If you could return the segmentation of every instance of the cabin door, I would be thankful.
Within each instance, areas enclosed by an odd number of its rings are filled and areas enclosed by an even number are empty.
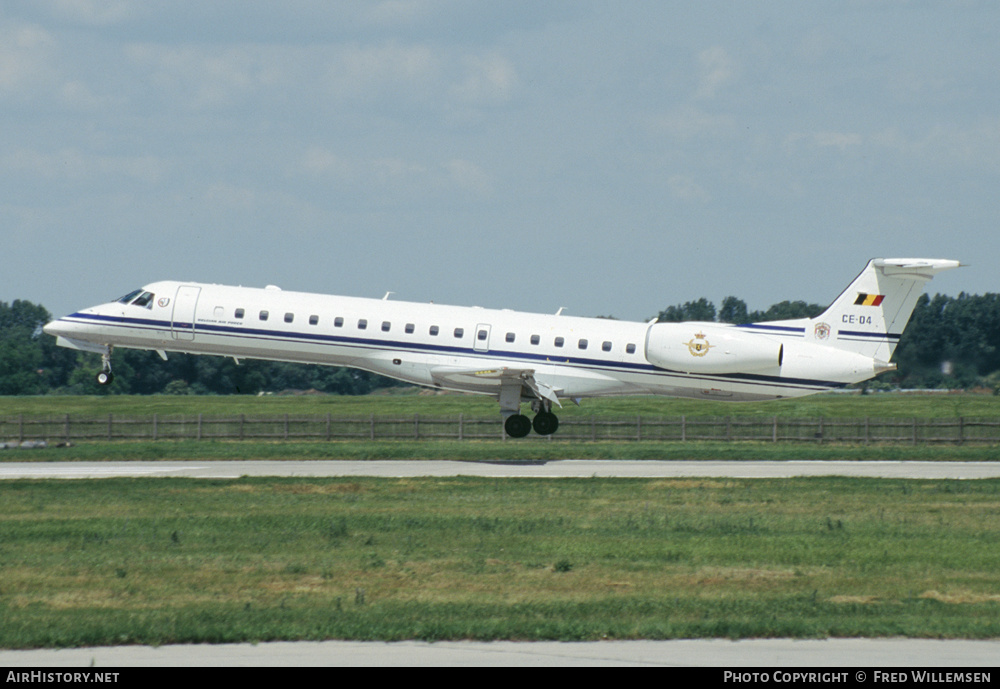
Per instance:
[[[190,341],[195,339],[195,317],[197,304],[200,294],[201,288],[193,286],[181,286],[177,289],[172,318],[172,335],[175,340],[183,340]]]
[[[475,331],[474,350],[478,352],[485,352],[489,351],[489,344],[491,328],[491,325],[487,324],[478,324]]]

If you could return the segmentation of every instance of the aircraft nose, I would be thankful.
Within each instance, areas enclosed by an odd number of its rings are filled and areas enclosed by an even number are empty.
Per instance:
[[[64,319],[55,319],[46,324],[42,328],[43,332],[54,337],[71,337],[77,332],[78,326],[71,322]]]

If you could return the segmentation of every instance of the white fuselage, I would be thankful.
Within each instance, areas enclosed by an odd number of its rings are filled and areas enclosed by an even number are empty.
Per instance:
[[[144,286],[143,297],[132,303],[113,302],[77,312],[46,325],[45,331],[60,338],[61,345],[94,351],[115,347],[272,360],[354,367],[424,386],[498,395],[499,379],[488,374],[510,370],[525,372],[560,398],[637,394],[740,400],[770,399],[811,394],[869,378],[876,374],[872,359],[815,343],[808,324],[730,326],[714,323],[654,324],[386,300],[332,296],[265,289],[166,281]]]

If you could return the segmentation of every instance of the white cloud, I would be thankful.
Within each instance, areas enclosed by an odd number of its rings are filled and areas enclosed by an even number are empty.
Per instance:
[[[695,182],[687,175],[673,175],[668,178],[668,188],[672,197],[680,200],[704,203],[711,200],[711,196],[709,192]]]
[[[244,211],[251,210],[256,206],[258,201],[255,192],[248,188],[226,183],[216,183],[207,188],[204,193],[204,200],[212,207],[223,206]]]
[[[419,193],[434,191],[460,190],[486,196],[493,194],[493,183],[489,174],[473,162],[464,159],[454,158],[441,162],[420,162],[396,156],[362,159],[343,156],[321,147],[312,147],[303,153],[298,162],[295,174],[318,179],[323,178],[334,180],[341,189],[355,188],[369,190],[376,188],[391,191],[396,194]]]
[[[22,25],[0,31],[0,90],[31,92],[42,82],[49,82],[56,75],[53,63],[56,41],[50,33],[36,26]]]
[[[105,180],[124,177],[150,184],[160,182],[168,172],[168,165],[161,159],[154,156],[112,156],[89,153],[76,148],[66,148],[50,153],[24,148],[20,148],[0,158],[0,171],[19,176],[28,176],[46,180],[65,180],[77,182]]]
[[[511,62],[497,53],[484,56],[468,56],[464,58],[465,72],[464,80],[455,86],[453,91],[463,101],[479,104],[501,103],[510,100],[518,82],[517,73]]]
[[[489,175],[481,168],[470,161],[458,159],[453,159],[444,163],[443,167],[447,171],[454,186],[474,192],[480,195],[488,196],[493,193],[493,184]]]
[[[54,14],[69,20],[93,26],[104,26],[114,24],[126,19],[136,13],[139,4],[134,0],[51,0],[49,4]]]
[[[374,46],[353,44],[338,48],[327,66],[325,84],[333,97],[348,99],[368,99],[384,94],[397,96],[405,94],[425,93],[440,77],[440,62],[430,48],[422,45],[399,45],[394,42]]]
[[[842,152],[848,148],[861,145],[862,141],[861,135],[856,133],[847,133],[839,132],[825,131],[813,134],[813,139],[816,145],[820,147],[836,147]]]
[[[59,89],[60,100],[68,107],[75,110],[97,110],[110,106],[120,106],[125,104],[125,99],[121,97],[103,96],[94,94],[88,85],[81,81],[66,81]]]
[[[701,136],[730,136],[734,129],[734,118],[728,115],[710,113],[695,107],[687,105],[675,108],[660,116],[654,118],[649,122],[652,130],[666,133],[671,136],[680,139],[689,139]]]
[[[820,131],[807,133],[797,132],[787,135],[783,143],[783,147],[786,152],[791,152],[803,143],[814,148],[836,148],[842,153],[853,147],[861,146],[864,142],[862,134],[830,131]]]
[[[700,74],[696,97],[700,99],[706,99],[714,97],[718,91],[734,79],[736,72],[736,66],[733,60],[723,48],[716,46],[699,53]]]
[[[899,127],[891,127],[872,134],[833,131],[797,132],[786,136],[783,147],[787,153],[803,145],[815,148],[834,148],[843,153],[864,147],[890,151],[912,161],[929,162],[938,165],[970,165],[995,168],[1000,164],[1000,118],[978,122],[965,127],[937,124],[921,132],[903,132]]]
[[[940,165],[952,165],[959,164],[996,169],[1000,164],[1000,119],[992,118],[964,127],[937,124],[919,135],[908,135],[895,128],[889,128],[872,136],[873,142],[877,145],[912,158],[934,162]]]
[[[170,47],[153,44],[131,44],[124,49],[127,57],[148,72],[149,79],[163,92],[166,99],[196,110],[224,107],[239,102],[259,89],[279,82],[280,72],[274,65],[279,62],[270,58],[273,50],[250,47],[233,47],[220,50],[192,46]]]
[[[365,17],[372,23],[382,25],[396,25],[402,23],[408,23],[425,17],[432,13],[440,3],[434,0],[384,0],[366,8]]]
[[[351,174],[351,166],[350,162],[328,150],[317,147],[312,147],[304,153],[299,162],[301,172],[311,176],[328,175],[345,178]]]

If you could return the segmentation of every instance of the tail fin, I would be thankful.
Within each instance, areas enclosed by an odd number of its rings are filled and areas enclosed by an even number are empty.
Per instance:
[[[958,261],[939,259],[889,259],[877,258],[871,260],[857,277],[823,313],[810,321],[814,325],[805,332],[806,339],[829,340],[822,343],[835,348],[854,352],[885,362],[890,360],[925,284],[937,273],[960,266]]]

